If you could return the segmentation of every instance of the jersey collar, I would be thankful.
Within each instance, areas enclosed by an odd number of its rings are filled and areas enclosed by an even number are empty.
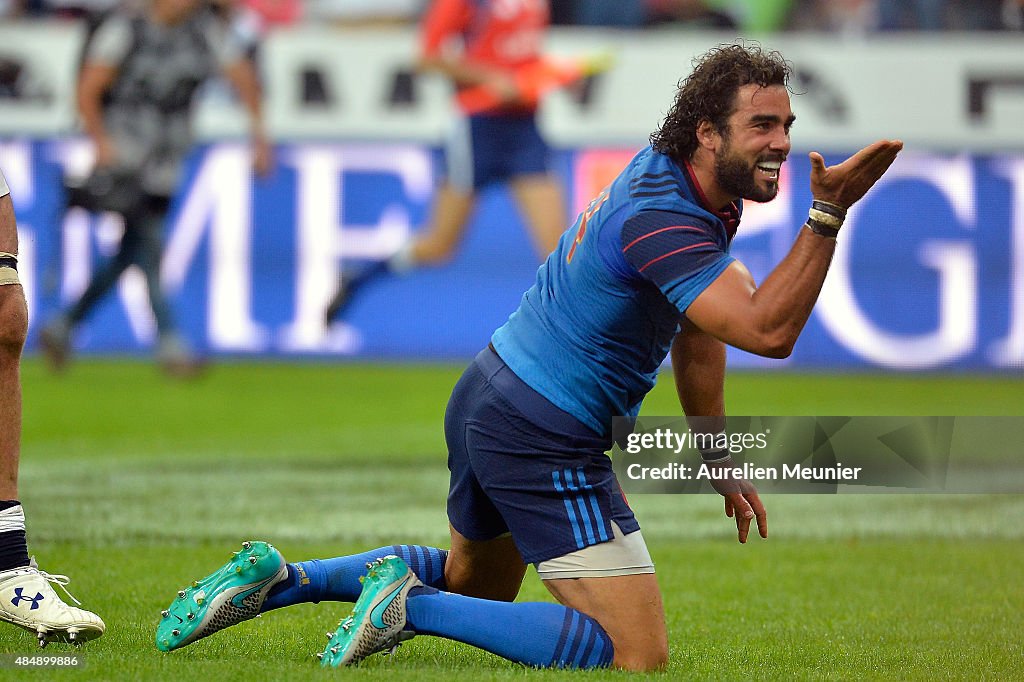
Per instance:
[[[693,169],[688,160],[683,160],[683,176],[693,194],[698,200],[702,208],[714,215],[722,221],[730,242],[735,234],[740,220],[741,210],[740,200],[735,200],[731,202],[720,211],[711,206],[697,179]]]

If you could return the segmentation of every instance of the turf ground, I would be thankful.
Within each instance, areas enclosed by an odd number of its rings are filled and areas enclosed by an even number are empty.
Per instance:
[[[83,648],[83,670],[20,672],[25,678],[109,680],[240,679],[306,680],[334,675],[377,680],[385,673],[406,679],[625,678],[624,674],[531,671],[453,642],[419,637],[392,657],[369,658],[358,670],[321,671],[313,658],[348,605],[304,605],[268,614],[167,656],[151,643],[159,614],[181,586],[219,566],[243,538],[273,541],[290,560],[342,554],[398,542],[445,543],[444,501],[446,486],[441,416],[459,367],[289,364],[230,364],[216,367],[204,380],[190,384],[167,383],[148,363],[89,360],[74,365],[64,377],[50,377],[38,359],[24,363],[25,417],[21,487],[29,521],[29,542],[44,570],[72,575],[72,592],[106,619],[108,633]],[[672,649],[667,679],[1024,679],[1024,495],[900,495],[778,495],[767,499],[772,537],[740,546],[712,496],[632,496],[654,557],[665,594]],[[733,374],[726,389],[732,414],[1024,415],[1024,380],[1000,378]],[[34,653],[32,634],[0,626],[0,653]],[[645,414],[677,414],[671,381],[663,381],[646,403]],[[538,580],[529,574],[521,599],[548,599]],[[52,644],[48,655],[71,650]]]

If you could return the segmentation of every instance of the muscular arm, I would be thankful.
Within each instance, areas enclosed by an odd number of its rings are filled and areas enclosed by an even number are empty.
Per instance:
[[[789,253],[758,288],[746,267],[736,260],[697,297],[687,310],[687,317],[703,330],[728,344],[759,355],[776,358],[788,357],[816,302],[835,249],[835,240],[824,238],[803,228]]]
[[[758,288],[746,268],[737,262],[733,263],[693,301],[686,311],[686,316],[702,329],[729,344],[760,355],[781,358],[789,355],[817,300],[835,248],[835,240],[821,236],[808,229],[802,229],[789,253]],[[814,198],[845,209],[856,203],[887,170],[902,147],[902,141],[881,140],[863,149],[842,163],[828,168],[820,154],[811,152],[811,190]]]
[[[719,340],[684,319],[681,330],[674,339],[671,350],[672,365],[677,393],[682,409],[687,416],[702,417],[725,416],[724,383],[726,359],[725,345]]]
[[[726,359],[726,350],[723,342],[684,320],[681,331],[675,337],[671,351],[673,371],[680,403],[690,422],[690,428],[693,432],[716,434],[725,430],[724,383]],[[767,514],[754,486],[742,479],[715,482],[715,489],[723,496],[726,516],[735,519],[739,542],[746,543],[751,521],[755,519],[760,537],[767,537]],[[727,461],[720,466],[732,466],[731,461]],[[705,419],[712,416],[719,419]],[[717,459],[722,453],[715,453]]]

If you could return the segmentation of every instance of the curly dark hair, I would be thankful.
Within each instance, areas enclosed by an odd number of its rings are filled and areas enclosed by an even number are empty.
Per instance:
[[[725,44],[712,49],[694,60],[694,70],[689,76],[680,81],[676,98],[660,129],[651,135],[650,142],[655,150],[678,160],[689,160],[697,149],[696,129],[702,121],[708,121],[720,132],[726,133],[728,119],[733,112],[736,93],[742,86],[753,83],[763,86],[778,85],[787,86],[792,67],[778,51],[764,51],[759,45]]]

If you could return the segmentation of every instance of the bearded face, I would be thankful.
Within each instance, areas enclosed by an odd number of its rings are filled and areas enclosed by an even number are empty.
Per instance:
[[[779,170],[785,159],[785,154],[768,152],[754,156],[746,155],[733,148],[730,135],[727,130],[723,135],[723,144],[716,155],[714,168],[717,184],[728,194],[759,202],[768,202],[775,198],[779,191]]]

